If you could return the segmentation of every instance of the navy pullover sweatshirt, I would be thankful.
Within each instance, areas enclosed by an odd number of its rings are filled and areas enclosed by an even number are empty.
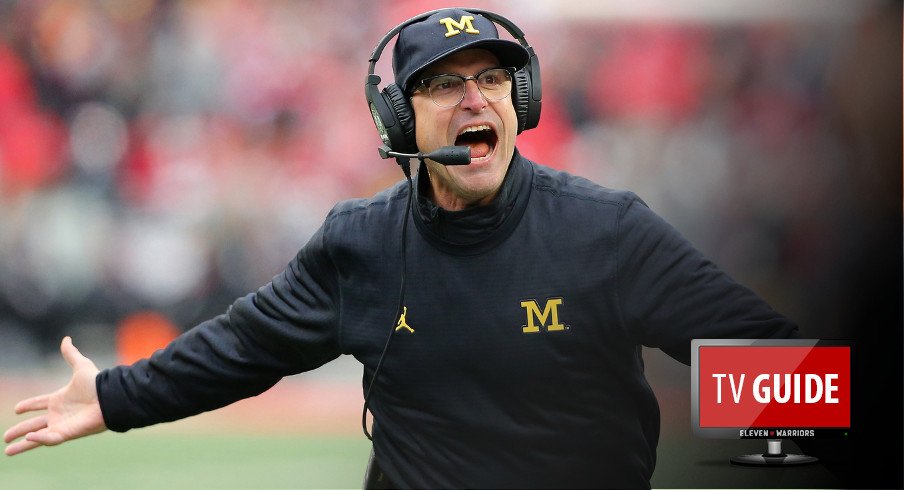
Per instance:
[[[371,198],[340,202],[285,270],[257,292],[238,299],[225,314],[196,326],[147,360],[102,371],[96,381],[105,422],[111,430],[122,431],[194,415],[263,392],[285,376],[311,370],[343,354],[355,356],[364,366],[364,387],[369,383],[390,330],[395,334],[369,405],[374,417],[374,453],[386,475],[399,486],[416,488],[647,487],[655,465],[660,420],[658,404],[644,376],[641,346],[656,347],[688,365],[692,338],[767,338],[796,336],[797,327],[748,289],[731,280],[632,193],[607,189],[587,180],[532,163],[516,152],[499,195],[490,205],[452,213],[436,207],[424,195],[430,184],[423,167],[418,173],[412,213],[405,212],[409,186],[404,181]],[[395,328],[400,275],[400,229],[406,216],[413,221],[407,237],[407,286],[404,327]]]

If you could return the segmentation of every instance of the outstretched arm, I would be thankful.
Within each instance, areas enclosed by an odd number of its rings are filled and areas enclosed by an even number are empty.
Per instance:
[[[52,446],[77,438],[102,432],[106,430],[96,391],[95,378],[99,371],[95,364],[89,359],[82,355],[67,335],[61,343],[61,353],[74,372],[67,385],[54,392],[20,401],[15,407],[15,412],[19,414],[35,411],[47,412],[18,423],[4,433],[4,442],[9,444],[5,450],[5,455],[12,456],[43,445]]]
[[[223,314],[202,323],[187,331],[148,358],[127,366],[118,366],[101,371],[97,376],[96,389],[106,428],[118,432],[181,419],[225,406],[239,400],[263,393],[285,376],[313,369],[340,356],[337,272],[328,253],[322,227],[300,251],[284,270],[256,292],[237,299]]]
[[[797,324],[777,312],[752,290],[738,283],[697,250],[687,239],[635,197],[624,208],[620,217],[618,242],[619,274],[618,284],[624,320],[637,342],[646,346],[659,348],[680,362],[690,365],[692,338],[791,338],[799,336]]]

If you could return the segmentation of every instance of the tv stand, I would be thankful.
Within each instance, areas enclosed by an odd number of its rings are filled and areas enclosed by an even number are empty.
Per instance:
[[[781,448],[781,439],[767,439],[767,451],[762,454],[752,454],[733,457],[730,460],[732,464],[747,466],[768,466],[775,467],[799,465],[804,465],[817,462],[818,458],[810,456],[798,454],[785,454]]]

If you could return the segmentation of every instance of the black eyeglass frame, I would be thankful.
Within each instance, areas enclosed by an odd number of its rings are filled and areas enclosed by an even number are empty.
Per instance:
[[[514,79],[517,69],[514,67],[495,66],[486,68],[470,76],[466,76],[455,73],[442,73],[429,76],[420,80],[415,84],[411,94],[412,96],[416,93],[423,93],[423,88],[427,88],[426,92],[433,103],[440,107],[448,108],[457,106],[463,100],[466,90],[462,90],[460,99],[455,103],[447,106],[440,105],[433,97],[427,84],[432,80],[440,77],[449,76],[455,77],[462,80],[464,86],[468,80],[474,80],[482,96],[489,101],[497,102],[502,100],[511,95],[511,90],[501,97],[497,99],[491,99],[484,93],[477,80],[483,74],[492,70],[504,70],[509,76],[509,80],[514,86]]]

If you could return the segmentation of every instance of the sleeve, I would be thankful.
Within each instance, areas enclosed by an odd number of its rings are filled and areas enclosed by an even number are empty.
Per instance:
[[[690,364],[691,340],[697,338],[793,338],[798,336],[796,325],[773,309],[754,292],[736,282],[693,247],[681,234],[648,208],[638,197],[632,195],[621,211],[618,228],[618,290],[622,320],[630,335],[639,344],[659,348],[684,364]]]
[[[128,366],[120,366],[102,371],[96,378],[97,391],[105,423],[111,430],[120,432],[157,423],[172,421],[221,407],[267,390],[283,377],[316,368],[339,356],[337,274],[325,247],[325,223],[285,269],[257,292],[238,299],[224,314],[200,324],[182,335],[150,357]]]

